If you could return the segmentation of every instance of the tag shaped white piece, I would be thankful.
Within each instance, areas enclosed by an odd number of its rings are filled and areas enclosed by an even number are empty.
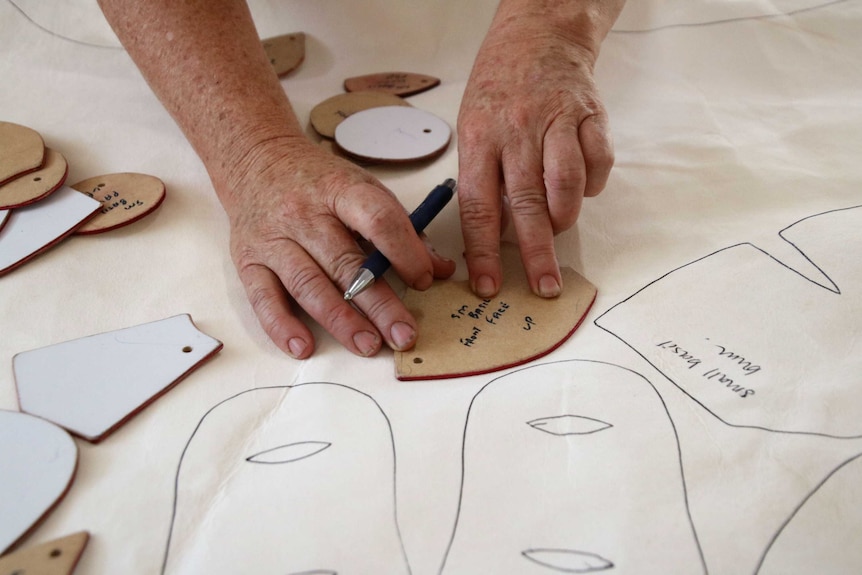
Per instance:
[[[335,131],[335,140],[339,147],[349,154],[366,159],[397,162],[419,160],[432,157],[446,149],[451,137],[451,129],[445,121],[429,112],[412,107],[392,106],[384,106],[355,113],[340,123]]]
[[[0,410],[0,458],[3,468],[0,478],[0,555],[27,534],[56,504],[65,494],[74,476],[77,465],[78,452],[74,440],[63,430],[50,422],[19,412]]]
[[[64,238],[95,213],[102,206],[99,202],[67,186],[64,186],[43,200],[31,205],[13,210],[6,224],[0,232],[0,274],[7,272],[52,246]]]
[[[65,342],[17,354],[13,359],[13,369],[22,411],[43,417],[90,441],[98,442],[221,349],[222,343],[198,330],[187,313],[158,321]]]

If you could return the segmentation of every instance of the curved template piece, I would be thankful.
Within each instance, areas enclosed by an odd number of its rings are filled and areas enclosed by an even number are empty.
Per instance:
[[[297,68],[304,61],[306,38],[304,33],[298,32],[269,38],[262,40],[262,44],[268,58],[275,71],[278,76],[283,76],[288,74]]]
[[[183,451],[177,473],[173,515],[162,573],[286,573],[297,574],[354,573],[410,573],[397,521],[395,497],[396,466],[393,435],[387,416],[370,396],[345,386],[331,383],[309,383],[292,386],[261,388],[242,392],[217,404],[204,415]]]
[[[49,420],[90,441],[100,441],[173,386],[221,349],[222,343],[199,331],[187,313],[162,320],[73,340],[17,354],[13,357],[13,368],[21,410]]]
[[[473,293],[466,281],[437,281],[432,288],[423,292],[408,290],[403,302],[418,321],[420,336],[415,347],[407,351],[394,353],[396,374],[399,380],[451,378],[491,372],[519,365],[545,355],[558,347],[578,328],[595,299],[596,288],[571,268],[561,268],[564,290],[557,299],[544,299],[534,295],[529,288],[516,247],[506,243],[501,248],[504,276],[502,289],[495,298],[484,300]]]
[[[0,275],[9,272],[50,248],[65,238],[84,222],[95,214],[101,204],[65,185],[43,200],[31,205],[13,210],[6,223],[0,232]]]
[[[66,160],[60,153],[50,149],[45,149],[45,155],[43,165],[38,169],[26,175],[10,181],[0,187],[0,209],[8,209],[21,207],[39,201],[55,191],[65,182],[68,172],[68,165]]]
[[[0,554],[13,546],[37,526],[66,493],[74,477],[77,466],[78,451],[74,441],[65,431],[53,424],[33,416],[17,412],[0,410],[0,460],[4,464],[0,478]]]
[[[595,323],[629,345],[695,401],[728,425],[843,438],[862,437],[862,342],[859,319],[862,315],[862,259],[847,255],[862,253],[862,206],[811,216],[783,230],[780,234],[828,278],[824,285],[800,274],[751,244],[739,244],[719,251],[666,274],[600,316]]]
[[[62,538],[24,549],[0,557],[0,573],[14,575],[71,575],[75,568],[89,540],[89,533],[82,531]]]
[[[756,573],[763,575],[788,575],[824,572],[833,573],[862,573],[862,547],[859,543],[859,535],[862,531],[862,453],[833,471],[797,509],[770,545]]]
[[[645,378],[624,368],[600,362],[572,360],[524,368],[491,381],[474,396],[467,416],[462,457],[463,472],[458,515],[440,573],[583,573],[613,568],[612,573],[705,573],[696,535],[688,514],[686,490],[675,429],[661,398]],[[558,420],[568,421],[551,434],[536,426],[537,422]]]
[[[335,129],[335,140],[339,148],[350,155],[377,162],[405,162],[423,160],[434,158],[446,150],[451,139],[451,129],[445,121],[429,112],[412,107],[396,106],[384,106],[361,111],[354,114],[340,123]]]
[[[405,97],[423,92],[435,87],[440,84],[440,79],[429,75],[405,72],[384,72],[348,78],[344,82],[344,89],[349,92],[366,91],[384,92]]]
[[[411,106],[406,100],[392,94],[366,91],[367,92],[352,92],[333,96],[316,105],[310,112],[310,121],[315,131],[320,135],[326,138],[333,139],[338,125],[346,118],[360,111],[383,106]]]
[[[98,176],[79,182],[70,187],[100,202],[101,206],[97,214],[83,225],[75,230],[76,234],[85,235],[103,233],[130,224],[150,214],[160,206],[166,197],[166,188],[161,180],[153,176],[136,173],[116,173]]]
[[[43,163],[45,151],[44,142],[40,134],[30,128],[13,123],[0,121],[0,186],[13,179],[38,169]]]

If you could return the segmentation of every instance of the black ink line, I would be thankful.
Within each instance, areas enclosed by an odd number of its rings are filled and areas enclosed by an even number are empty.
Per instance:
[[[285,386],[267,386],[250,389],[237,393],[219,402],[205,412],[197,424],[182,450],[177,466],[174,483],[174,496],[169,529],[161,572],[164,575],[168,563],[170,547],[177,510],[177,503],[179,491],[179,478],[183,460],[195,436],[206,419],[212,412],[224,404],[243,395],[261,390],[286,390],[313,385],[335,386],[355,392],[365,397],[371,401],[383,417],[389,433],[392,456],[392,471],[393,483],[392,492],[394,523],[403,560],[407,570],[407,574],[411,575],[412,571],[406,551],[398,518],[397,481],[397,461],[394,436],[390,419],[380,405],[371,395],[346,385],[328,382],[311,382]]]
[[[36,21],[28,14],[13,0],[7,0],[10,5],[16,10],[29,22],[40,30],[54,37],[80,45],[94,48],[116,50],[124,50],[123,46],[118,46],[93,43],[75,39],[58,33],[47,28]]]
[[[533,365],[509,372],[493,379],[483,386],[471,399],[465,419],[462,436],[461,459],[461,477],[455,519],[451,534],[437,575],[442,575],[444,570],[455,539],[461,513],[464,493],[464,485],[466,474],[466,454],[467,434],[470,418],[474,404],[479,395],[491,385],[501,379],[518,372],[543,366],[565,363],[589,363],[615,367],[635,375],[646,382],[656,395],[664,410],[672,429],[675,440],[685,509],[688,521],[704,575],[708,575],[708,570],[703,552],[693,520],[690,508],[678,431],[664,399],[652,383],[645,377],[639,373],[625,367],[607,362],[595,360],[577,359],[571,359]]]
[[[842,436],[820,432],[808,431],[779,430],[757,425],[736,424],[728,422],[687,391],[627,341],[609,329],[604,327],[599,323],[603,317],[616,308],[624,304],[645,290],[676,272],[682,269],[695,264],[724,251],[742,246],[750,246],[770,258],[781,266],[809,282],[832,293],[841,294],[839,286],[797,246],[784,237],[783,232],[804,221],[816,217],[847,210],[862,209],[862,205],[856,205],[822,212],[800,219],[779,231],[779,236],[789,243],[825,277],[833,287],[825,286],[810,278],[753,244],[746,242],[736,244],[723,248],[671,270],[646,285],[625,299],[615,304],[596,318],[592,323],[619,340],[636,353],[670,382],[692,400],[699,405],[708,413],[726,425],[736,428],[755,429],[775,433],[781,433],[793,435],[813,436],[844,440],[854,440],[862,438],[862,434]]]
[[[820,489],[824,485],[839,471],[857,459],[862,458],[862,453],[854,456],[840,464],[822,479],[806,496],[797,506],[770,539],[768,544],[758,562],[754,572],[755,575],[759,573],[770,550],[776,542],[783,531],[792,521],[797,514],[806,504]]]
[[[832,0],[816,5],[789,11],[770,14],[765,14],[754,16],[743,16],[703,22],[672,24],[663,25],[652,28],[640,29],[612,29],[610,33],[623,34],[645,34],[672,29],[683,29],[707,27],[749,21],[756,21],[773,19],[793,16],[826,8],[832,6],[849,2],[852,0]]]
[[[244,459],[250,463],[270,465],[277,465],[285,463],[293,463],[314,456],[327,449],[332,445],[330,442],[314,441],[303,441],[283,445],[265,450],[254,454]],[[272,460],[260,459],[261,456],[290,448],[288,451],[292,451],[299,446],[310,446],[315,444],[317,448],[301,455],[278,460]]]

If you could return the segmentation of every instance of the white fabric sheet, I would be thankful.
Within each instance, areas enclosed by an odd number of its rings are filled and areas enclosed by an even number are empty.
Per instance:
[[[10,360],[21,351],[189,312],[200,329],[225,343],[220,354],[97,446],[79,440],[80,466],[69,495],[25,543],[33,544],[85,529],[94,536],[77,570],[82,573],[236,572],[315,573],[534,573],[606,571],[616,573],[857,573],[861,571],[862,497],[860,238],[862,203],[862,0],[631,0],[603,48],[596,76],[611,118],[618,159],[605,193],[586,202],[577,227],[557,238],[560,261],[588,277],[600,291],[589,317],[571,339],[543,360],[510,372],[452,380],[402,383],[395,379],[391,353],[359,360],[316,327],[317,353],[304,363],[283,356],[259,328],[228,255],[229,227],[201,164],[132,64],[91,0],[56,3],[4,0],[0,2],[0,119],[33,127],[70,161],[70,182],[109,172],[134,171],[155,175],[166,182],[169,196],[158,212],[128,228],[100,236],[71,238],[0,280],[0,409],[18,408]],[[308,38],[306,62],[282,82],[304,123],[315,103],[340,92],[344,77],[403,69],[441,77],[441,86],[409,100],[454,125],[472,60],[493,13],[494,2],[369,0],[361,2],[283,0],[251,4],[262,37],[303,30]],[[457,140],[441,158],[422,167],[371,168],[412,209],[435,183],[457,175]],[[454,205],[427,229],[440,251],[458,259],[463,247]]]

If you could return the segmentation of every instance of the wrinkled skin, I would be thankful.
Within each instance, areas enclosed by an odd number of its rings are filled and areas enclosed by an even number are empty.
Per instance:
[[[420,291],[454,272],[455,263],[441,256],[413,231],[407,213],[391,192],[366,171],[327,152],[308,140],[264,54],[247,6],[238,0],[190,0],[180,3],[163,0],[100,0],[104,13],[145,78],[182,129],[207,168],[215,190],[230,219],[232,259],[262,327],[279,348],[296,358],[309,358],[315,347],[314,337],[299,315],[300,307],[352,353],[372,356],[385,345],[400,351],[415,345],[418,324],[385,281],[379,281],[348,303],[342,295],[365,256],[356,239],[361,235],[387,256],[396,274],[409,286]],[[503,0],[473,67],[459,115],[459,199],[470,283],[477,294],[488,298],[500,289],[499,239],[505,194],[532,290],[542,297],[555,297],[562,288],[553,245],[553,235],[574,225],[583,197],[597,194],[604,186],[614,159],[605,115],[591,75],[599,47],[625,0]]]

